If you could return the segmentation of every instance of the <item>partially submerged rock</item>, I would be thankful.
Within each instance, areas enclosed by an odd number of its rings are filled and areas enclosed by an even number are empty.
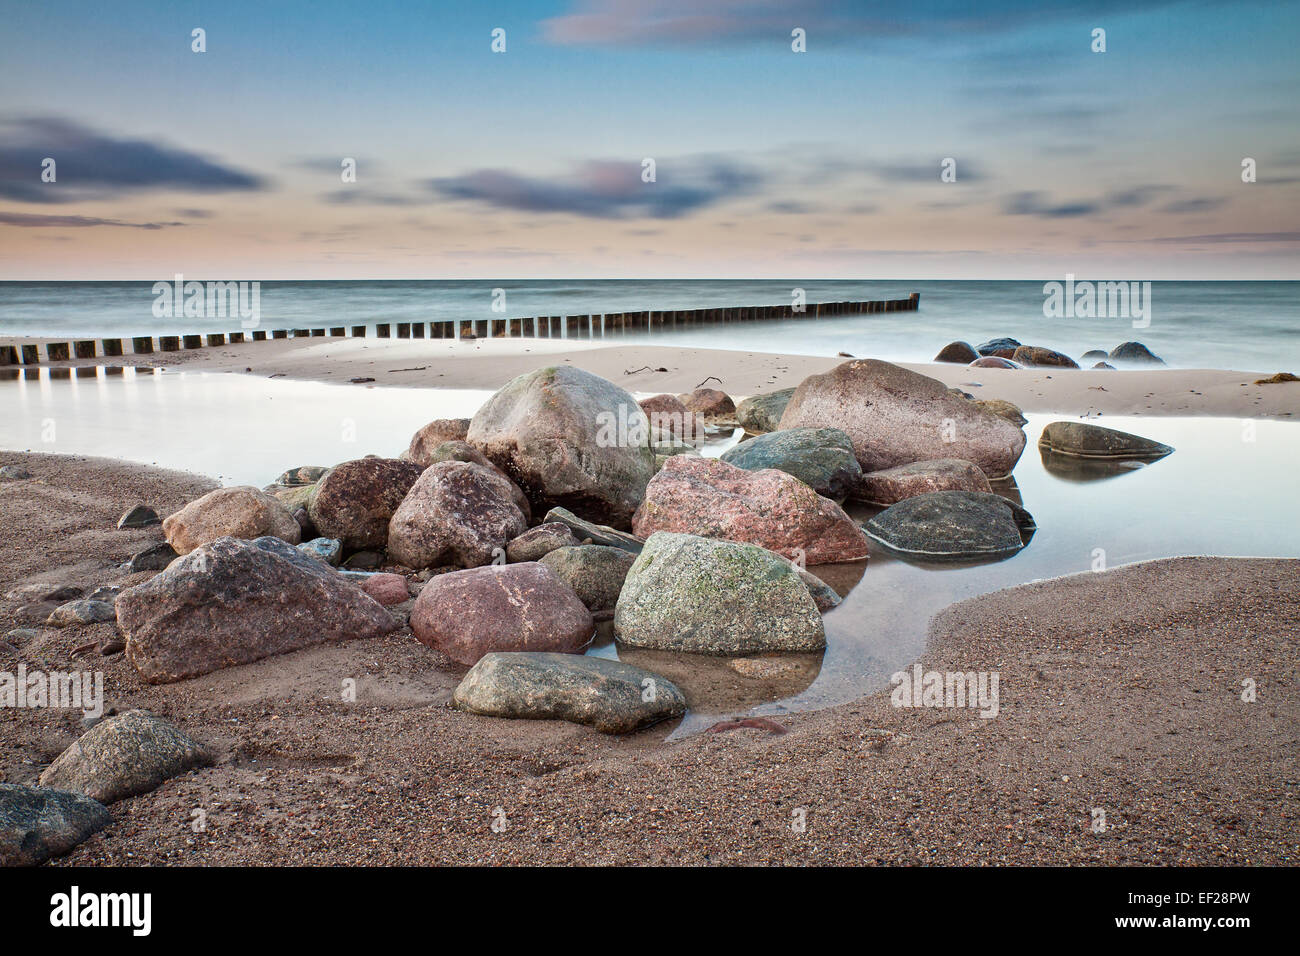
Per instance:
[[[1009,557],[1025,546],[1023,535],[1033,531],[1034,523],[1028,512],[1004,498],[990,493],[966,491],[939,491],[911,497],[893,505],[870,520],[865,527],[869,535],[892,551],[915,559],[934,561],[972,560]]]
[[[795,392],[795,388],[786,388],[771,393],[755,395],[743,400],[736,408],[736,419],[741,427],[749,434],[758,435],[778,430],[780,426],[780,420],[789,401]]]
[[[1018,347],[1022,346],[1019,341],[1009,337],[1000,337],[986,341],[976,346],[977,353],[981,356],[992,356],[1010,359]]]
[[[651,536],[629,572],[618,601],[614,621],[615,639],[631,647],[731,656],[778,651],[816,652],[825,649],[825,634],[820,612],[808,589],[789,562],[762,548],[692,535],[661,532]]]
[[[226,537],[199,547],[150,580],[120,593],[116,603],[117,621],[127,640],[126,655],[147,683],[167,683],[317,644],[383,635],[399,626],[386,610],[335,571],[279,539],[266,536],[250,542]]]
[[[436,576],[425,584],[411,613],[410,626],[417,639],[461,664],[471,665],[492,651],[549,651],[577,653],[593,639],[594,623],[590,613],[572,589],[547,567],[534,561],[516,564],[491,565]]]
[[[454,692],[453,703],[458,709],[483,715],[512,718],[557,719],[590,726],[603,733],[618,734],[631,733],[661,721],[681,716],[687,707],[684,696],[674,684],[659,675],[625,663],[604,658],[566,654],[513,652],[487,654],[471,669]]]
[[[307,512],[320,535],[340,540],[346,552],[370,549],[382,549],[386,546],[390,519],[424,469],[417,463],[397,459],[363,458],[342,463],[330,470],[316,485]]]
[[[507,543],[527,530],[527,518],[512,499],[512,486],[508,479],[478,464],[456,461],[447,461],[428,466],[391,517],[388,535],[388,553],[392,559],[410,568],[419,569],[453,563],[461,567],[473,567],[489,563],[499,554],[504,555]]]
[[[51,858],[63,855],[112,821],[111,815],[99,802],[79,793],[41,787],[32,787],[0,783],[0,867],[36,866]]]
[[[1128,433],[1083,422],[1059,421],[1046,425],[1039,440],[1039,448],[1048,450],[1054,455],[1080,458],[1154,460],[1167,456],[1175,449],[1170,446]]]
[[[249,540],[270,535],[295,545],[300,541],[300,528],[290,512],[277,498],[251,486],[221,487],[191,502],[162,521],[162,529],[167,541],[178,554],[187,554],[202,545],[223,537],[231,537]]]
[[[871,503],[889,505],[908,498],[937,491],[958,490],[989,492],[991,488],[985,474],[973,463],[959,459],[940,459],[912,463],[863,475],[857,494],[858,498]]]
[[[40,785],[84,794],[104,804],[151,791],[170,778],[211,763],[211,754],[201,745],[172,725],[145,712],[136,710],[102,720],[64,751],[40,776]]]
[[[992,479],[1008,475],[1023,452],[1026,439],[1021,429],[975,404],[950,392],[942,382],[886,362],[866,359],[842,363],[827,374],[810,376],[798,387],[782,418],[782,428],[806,426],[839,428],[849,434],[858,460],[864,472],[877,471],[917,461],[954,457],[973,462]]]
[[[1166,365],[1164,361],[1153,353],[1141,342],[1129,341],[1121,344],[1113,349],[1108,356],[1111,361],[1118,361],[1122,363],[1150,365]]]
[[[856,487],[862,475],[849,435],[838,428],[793,428],[771,432],[743,442],[726,451],[721,457],[722,461],[748,471],[758,471],[772,467],[798,478],[819,494],[836,502],[843,502]]]
[[[645,537],[662,530],[753,544],[809,564],[860,560],[868,554],[867,541],[858,525],[834,502],[816,493],[812,488],[787,473],[773,469],[750,472],[716,459],[679,456],[670,459],[647,487],[645,500],[634,518],[634,530]]]
[[[562,547],[547,554],[540,559],[540,563],[548,568],[573,589],[585,606],[594,613],[613,611],[627,574],[635,560],[635,556],[620,548],[597,545],[580,545],[572,547]]]
[[[473,417],[466,439],[521,486],[536,511],[562,506],[588,519],[625,528],[642,497],[654,470],[654,456],[649,442],[649,422],[631,395],[611,382],[575,367],[561,366],[543,368],[517,377],[493,395]]]

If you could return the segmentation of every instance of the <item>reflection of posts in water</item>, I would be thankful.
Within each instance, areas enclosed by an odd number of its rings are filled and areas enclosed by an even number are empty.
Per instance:
[[[663,675],[684,693],[689,709],[710,713],[729,713],[747,710],[758,705],[798,695],[808,689],[820,672],[823,654],[771,654],[740,657],[721,657],[618,646],[618,654],[620,661]]]

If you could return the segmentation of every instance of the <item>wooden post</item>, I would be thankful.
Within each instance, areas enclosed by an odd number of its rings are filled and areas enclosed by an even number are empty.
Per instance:
[[[15,365],[19,364],[18,350],[13,346],[6,345],[0,347],[0,364],[7,365]]]
[[[229,344],[242,344],[245,340],[245,336],[243,332],[231,332],[228,337]]]
[[[70,351],[68,343],[47,343],[46,348],[47,359],[52,362],[57,361],[68,361],[70,357]]]
[[[271,335],[273,339],[284,339],[288,337],[288,330],[280,329],[272,330]]]
[[[346,327],[331,327],[328,334],[332,337],[346,337]]]
[[[366,337],[367,331],[367,326],[362,325],[352,327],[352,337]]]
[[[409,339],[411,336],[411,328],[410,323],[397,323],[397,338],[402,339]]]
[[[310,337],[321,337],[325,336],[326,332],[325,328],[314,328],[310,330]]]
[[[154,350],[154,345],[152,337],[133,337],[132,344],[133,354],[151,354]]]
[[[419,322],[412,325],[411,330],[413,338],[421,339],[425,338],[426,326],[424,322]]]
[[[379,338],[391,338],[391,328],[389,323],[378,323],[376,326],[376,336]]]
[[[74,354],[77,359],[96,358],[96,343],[92,340],[78,340],[73,343]]]
[[[175,336],[162,336],[158,338],[158,344],[161,351],[166,352],[174,352],[180,350],[180,338]]]
[[[252,337],[253,341],[264,341],[268,339],[267,330],[254,330],[252,333]]]
[[[523,318],[511,318],[508,323],[509,333],[509,337],[521,337],[523,334]]]
[[[39,349],[37,345],[22,345],[21,350],[22,363],[25,365],[36,365],[40,363],[39,353]]]
[[[216,333],[214,334],[208,334],[206,337],[207,346],[210,347],[221,346],[225,344],[226,338],[224,334]]]
[[[121,356],[123,353],[123,346],[122,341],[119,337],[118,339],[108,339],[102,340],[101,345],[103,355],[108,356]]]

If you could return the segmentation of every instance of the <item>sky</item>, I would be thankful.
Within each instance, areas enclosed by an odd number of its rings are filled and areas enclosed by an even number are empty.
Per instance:
[[[878,3],[857,0],[547,0],[462,3],[310,0],[110,3],[0,0],[0,279],[253,279],[689,277],[1233,279],[1300,279],[1300,3],[1051,1]],[[355,182],[344,181],[344,160],[355,160]],[[1254,182],[1243,182],[1244,161],[1253,160]]]

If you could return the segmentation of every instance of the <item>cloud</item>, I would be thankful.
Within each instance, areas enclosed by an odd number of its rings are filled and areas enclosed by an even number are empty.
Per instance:
[[[1103,205],[1095,201],[1077,201],[1061,203],[1044,202],[1044,193],[1037,191],[1026,191],[1013,194],[1004,200],[1003,211],[1005,215],[1028,215],[1043,218],[1073,218],[1090,215],[1103,209]]]
[[[0,212],[0,225],[9,225],[26,228],[74,228],[104,226],[112,226],[153,230],[171,227],[185,226],[184,222],[160,222],[136,223],[113,219],[72,215],[50,215]]]
[[[1178,200],[1169,203],[1159,208],[1160,212],[1178,215],[1193,214],[1208,211],[1217,208],[1227,201],[1222,198],[1201,197]]]
[[[430,180],[428,186],[445,199],[477,202],[496,207],[536,213],[564,213],[592,218],[677,218],[729,199],[752,193],[764,179],[752,170],[718,158],[705,157],[663,161],[657,164],[655,182],[643,182],[640,161],[588,161],[577,167],[571,175],[561,178],[542,178],[499,169],[481,169],[457,176]]]
[[[1262,232],[1258,233],[1225,233],[1185,236],[1158,237],[1136,241],[1179,244],[1208,244],[1267,243],[1271,242],[1286,243],[1300,242],[1300,232]]]
[[[1005,0],[975,4],[950,3],[899,5],[868,4],[857,0],[575,0],[567,13],[541,21],[542,36],[549,42],[562,45],[633,45],[644,46],[729,44],[764,41],[788,45],[793,27],[806,29],[810,50],[817,44],[831,45],[868,38],[882,42],[892,39],[1013,29],[1041,20],[1058,20],[1071,14],[1094,16],[1112,11],[1120,12],[1143,6],[1166,6],[1173,0],[1150,0],[1144,4],[1126,0],[1094,0],[1090,4],[1072,0]]]
[[[0,197],[32,203],[56,203],[106,198],[137,191],[166,189],[201,193],[265,189],[262,179],[216,162],[198,154],[147,140],[115,138],[68,120],[48,117],[29,117],[0,123]],[[56,181],[51,184],[41,180],[44,159],[55,159]]]

